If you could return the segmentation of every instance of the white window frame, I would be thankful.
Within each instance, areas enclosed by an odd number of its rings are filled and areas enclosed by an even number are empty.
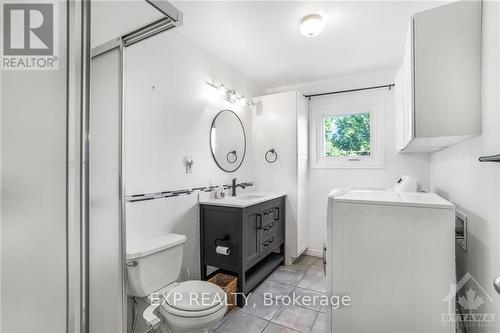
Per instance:
[[[385,143],[384,118],[386,102],[385,96],[379,92],[373,91],[371,92],[362,92],[340,95],[333,95],[319,98],[310,102],[311,118],[311,131],[312,135],[311,140],[311,167],[314,169],[360,169],[385,168]],[[370,156],[342,157],[331,157],[323,156],[324,148],[324,118],[330,116],[343,116],[357,114],[370,113],[370,137],[371,145]]]

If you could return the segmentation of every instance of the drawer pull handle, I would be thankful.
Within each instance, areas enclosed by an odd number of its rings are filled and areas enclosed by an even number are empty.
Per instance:
[[[262,229],[262,216],[261,214],[257,214],[256,225],[256,229]]]
[[[265,227],[264,226],[264,231],[268,231],[274,227],[274,223],[272,223],[270,224]]]
[[[263,243],[263,247],[265,248],[267,247],[274,242],[274,237],[272,238],[271,239],[266,241]]]
[[[273,209],[268,209],[262,213],[266,216],[270,214],[273,214],[274,213]]]
[[[280,218],[280,209],[279,207],[275,207],[274,212],[274,218],[275,220],[279,220]]]

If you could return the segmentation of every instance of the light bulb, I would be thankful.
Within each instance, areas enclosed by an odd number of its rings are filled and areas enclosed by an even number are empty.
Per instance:
[[[321,15],[317,14],[311,14],[304,17],[303,18],[300,25],[300,31],[304,36],[309,37],[313,37],[318,35],[323,30],[324,26],[323,19]]]
[[[225,95],[226,93],[226,89],[224,85],[224,84],[221,83],[219,87],[217,89],[219,94],[221,95]]]
[[[231,103],[235,104],[237,100],[237,96],[235,91],[233,90],[235,89],[231,89],[227,91],[226,100]]]
[[[239,98],[237,103],[239,106],[243,106],[246,105],[246,98],[243,96]]]

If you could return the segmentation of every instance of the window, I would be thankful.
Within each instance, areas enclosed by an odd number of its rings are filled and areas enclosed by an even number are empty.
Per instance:
[[[346,157],[371,156],[371,114],[368,112],[363,113],[348,115],[328,115],[323,117],[323,134],[324,138],[323,157]]]
[[[385,168],[384,157],[384,132],[383,125],[385,102],[385,92],[370,91],[361,93],[327,96],[310,101],[312,128],[312,136],[311,141],[313,145],[311,151],[312,155],[311,162],[312,168]]]

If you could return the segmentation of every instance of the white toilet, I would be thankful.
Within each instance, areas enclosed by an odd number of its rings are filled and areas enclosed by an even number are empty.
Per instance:
[[[177,234],[168,234],[168,235],[144,242],[129,245],[127,251],[128,295],[144,298],[150,303],[152,294],[157,301],[152,303],[160,304],[154,313],[160,321],[160,331],[169,333],[192,332],[206,332],[216,324],[225,314],[227,307],[224,291],[219,287],[209,282],[196,280],[177,283],[177,279],[181,270],[183,253],[183,245],[186,240],[186,236]]]

